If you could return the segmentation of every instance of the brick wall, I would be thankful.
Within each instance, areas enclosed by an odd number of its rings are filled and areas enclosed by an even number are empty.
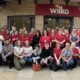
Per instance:
[[[19,6],[17,0],[8,0],[7,4],[8,5],[1,8],[3,9],[0,9],[0,27],[5,26],[3,25],[7,24],[7,16],[20,15],[35,15],[35,6],[32,1],[34,0],[22,0],[22,4],[20,5]]]

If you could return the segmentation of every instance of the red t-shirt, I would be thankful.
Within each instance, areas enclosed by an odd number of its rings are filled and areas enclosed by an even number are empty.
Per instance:
[[[51,40],[55,40],[55,34],[50,36],[51,38]]]
[[[19,34],[19,38],[22,44],[23,47],[25,45],[25,41],[28,40],[30,43],[29,36],[26,36],[22,34]]]
[[[34,35],[35,34],[30,33],[28,36],[29,42],[32,43]]]
[[[60,57],[62,50],[61,49],[54,48],[53,51],[53,55],[54,53],[59,60],[59,58]]]
[[[7,37],[11,43],[11,35],[10,34],[6,34],[5,40]]]
[[[40,41],[41,48],[43,48],[45,46],[45,42],[46,42],[50,43],[51,39],[50,36],[46,36],[45,38],[45,36],[41,36]]]
[[[19,38],[22,44],[23,45],[25,41],[25,36],[23,34],[19,34]]]
[[[79,54],[79,50],[77,48],[73,48],[75,49],[72,49],[74,55],[75,54]],[[73,56],[74,59],[79,58],[77,56]]]
[[[5,40],[6,37],[6,33],[7,35],[6,31],[1,31],[0,33],[4,38]]]
[[[77,33],[80,39],[80,32],[77,32]]]
[[[11,34],[11,40],[12,44],[16,44],[14,43],[19,39],[19,35],[17,34]]]
[[[68,34],[64,34],[65,38],[65,42],[69,42],[70,40],[69,41],[70,35]]]
[[[55,39],[60,42],[63,42],[61,41],[65,40],[65,37],[62,33],[60,36],[58,32],[55,36]]]
[[[50,36],[51,35],[51,31],[48,31],[48,35]]]
[[[25,42],[26,40],[30,41],[29,38],[29,36],[25,36]]]

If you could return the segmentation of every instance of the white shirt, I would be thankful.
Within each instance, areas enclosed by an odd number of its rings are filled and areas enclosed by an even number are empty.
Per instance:
[[[14,47],[14,49],[15,49],[17,54],[20,55],[21,55],[23,51],[23,47],[19,48],[20,47]]]
[[[26,55],[31,53],[33,49],[31,46],[30,47],[26,48],[28,47],[24,47],[24,54],[26,54]]]

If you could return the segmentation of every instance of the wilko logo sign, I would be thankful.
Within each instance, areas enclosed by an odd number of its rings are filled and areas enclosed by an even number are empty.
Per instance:
[[[80,8],[75,6],[69,6],[63,5],[65,6],[60,5],[48,4],[36,4],[35,11],[37,12],[34,14],[39,15],[46,15],[50,16],[48,15],[59,16],[68,16],[75,17],[73,16],[77,17],[80,17]]]
[[[56,14],[67,14],[65,15],[69,14],[69,10],[67,9],[63,9],[63,6],[59,6],[59,8],[50,8],[50,11],[52,15],[53,13]]]

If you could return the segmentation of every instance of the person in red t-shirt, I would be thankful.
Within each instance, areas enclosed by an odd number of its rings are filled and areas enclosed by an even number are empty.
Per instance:
[[[79,57],[79,51],[76,47],[76,44],[74,43],[72,43],[71,46],[73,53],[74,65],[75,67],[77,65]]]
[[[13,31],[15,32],[11,33],[11,42],[14,46],[16,42],[19,38],[18,32],[17,31]]]
[[[45,42],[48,42],[50,44],[51,39],[49,35],[48,37],[48,33],[45,29],[43,32],[43,36],[41,36],[40,40],[40,44],[41,48],[44,48]]]
[[[27,30],[24,32],[25,41],[28,40],[29,42],[29,38]]]
[[[51,31],[51,37],[50,35],[51,39],[51,45],[52,49],[55,48],[56,44],[55,46],[55,30],[53,28]]]
[[[80,28],[77,29],[77,33],[79,36],[80,39]]]
[[[56,27],[55,32],[56,35],[59,31],[59,27]]]
[[[51,34],[51,30],[48,26],[47,28],[48,33],[49,37]]]
[[[77,33],[79,37],[79,40],[80,38],[80,28],[78,28]],[[79,41],[79,48],[80,46],[80,40]]]
[[[56,48],[53,49],[53,53],[54,59],[52,65],[51,63],[52,69],[52,70],[57,71],[61,66],[60,59],[61,61],[61,55],[62,49],[61,51],[60,44],[58,42],[56,45]]]
[[[29,37],[29,41],[32,46],[32,44],[33,38],[35,34],[35,29],[33,28],[31,28],[31,31],[28,36]]]
[[[0,34],[4,37],[5,40],[7,32],[4,28],[5,27],[1,28]]]
[[[65,38],[65,37],[62,33],[62,29],[59,29],[59,31],[55,36],[55,42],[61,44],[61,48],[64,48]]]
[[[23,47],[25,43],[25,38],[23,29],[20,29],[19,34],[19,40],[21,41],[22,45]]]
[[[11,35],[9,31],[10,30],[7,30],[6,35],[5,39],[6,38],[8,38],[11,43]]]
[[[70,36],[68,30],[64,29],[66,30],[64,30],[65,42],[70,42],[69,38]]]

